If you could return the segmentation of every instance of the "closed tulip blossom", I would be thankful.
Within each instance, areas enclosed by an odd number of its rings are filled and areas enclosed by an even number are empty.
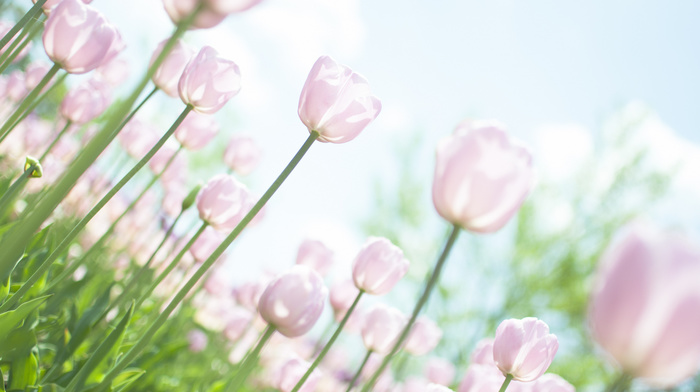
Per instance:
[[[558,341],[555,335],[549,333],[549,328],[545,322],[532,317],[521,319],[513,319],[504,320],[497,329],[493,349],[494,362],[504,375],[512,375],[514,380],[525,382],[533,381],[542,375],[550,365],[558,348]]]
[[[346,66],[339,64],[329,56],[322,56],[314,64],[303,87],[298,107],[298,115],[310,132],[314,131],[320,134],[318,140],[322,142],[343,143],[350,141],[360,134],[363,129],[376,118],[381,110],[381,101],[371,93],[367,80]]]
[[[388,293],[394,286],[408,271],[409,263],[405,258],[401,249],[394,245],[387,238],[370,237],[364,245],[354,260],[352,265],[353,275],[353,279],[357,288],[373,295],[382,295]]]
[[[334,256],[334,252],[323,244],[321,241],[307,239],[303,241],[298,250],[296,264],[307,265],[313,268],[322,276],[327,275],[333,263]]]
[[[174,133],[175,138],[179,141],[182,146],[192,151],[198,150],[206,146],[216,135],[220,129],[218,122],[210,116],[204,115],[194,112],[190,112]]]
[[[131,119],[118,134],[117,137],[122,146],[131,157],[135,159],[140,159],[157,143],[159,138],[154,127],[137,119]]]
[[[433,383],[429,384],[428,384],[425,390],[427,392],[453,392],[453,391],[445,386]]]
[[[310,366],[310,363],[297,356],[293,356],[282,364],[277,373],[277,379],[274,386],[282,392],[291,392],[292,390]],[[317,384],[321,377],[321,372],[315,368],[299,390],[299,392],[314,392]]]
[[[62,0],[52,11],[46,21],[43,36],[44,49],[51,60],[58,64],[69,73],[79,74],[88,72],[111,60],[124,48],[124,44],[118,31],[100,12],[78,0]]]
[[[482,233],[494,232],[504,226],[518,210],[530,191],[534,176],[530,154],[527,150],[511,140],[499,123],[466,121],[459,124],[453,135],[442,140],[437,147],[437,158],[432,190],[433,201],[436,209],[441,216],[448,221],[470,231]]]
[[[178,84],[184,70],[190,60],[194,57],[195,53],[194,48],[179,39],[170,51],[165,57],[161,64],[155,71],[152,77],[153,83],[160,89],[168,95],[172,97],[179,97]],[[164,48],[168,40],[164,40],[158,45],[151,58],[149,66],[153,64]]]
[[[202,0],[206,6],[206,8],[211,10],[216,13],[226,15],[232,13],[245,11],[251,8],[261,2],[261,0]]]
[[[320,317],[328,292],[320,275],[308,266],[296,265],[288,271],[278,276],[270,282],[260,298],[258,305],[258,309],[262,318],[277,329],[282,335],[289,337],[301,336],[309,331]]]
[[[171,147],[164,147],[157,151],[153,157],[148,161],[149,167],[153,173],[160,176],[161,180],[166,187],[169,187],[171,182],[178,181],[186,177],[187,165],[185,156],[181,154],[177,154],[177,150]],[[180,187],[182,184],[178,184]]]
[[[68,120],[75,124],[84,124],[93,120],[103,113],[110,104],[110,97],[109,88],[103,83],[96,80],[91,80],[86,83],[81,84],[69,91],[64,98],[60,106],[61,115]]]
[[[454,365],[449,361],[445,359],[437,357],[432,357],[426,363],[424,369],[424,375],[429,381],[433,383],[448,386],[446,385],[451,385],[455,377],[456,370]]]
[[[357,296],[359,291],[352,280],[344,280],[331,285],[329,300],[334,312],[334,315],[337,321],[341,321],[349,309]]]
[[[249,174],[258,166],[262,152],[257,143],[249,136],[234,135],[230,140],[225,150],[223,158],[225,165],[236,173],[244,176]]]
[[[164,7],[168,15],[173,22],[173,23],[177,24],[192,14],[198,6],[202,5],[202,0],[163,0]],[[226,18],[227,13],[221,13],[207,7],[202,7],[197,14],[189,28],[194,29],[201,29],[214,27]]]
[[[232,61],[221,58],[216,50],[206,45],[199,52],[188,64],[184,70],[178,84],[179,95],[184,103],[193,106],[195,111],[206,114],[214,113],[223,107],[225,103],[238,93],[241,87],[241,79],[239,67]]]
[[[248,212],[252,205],[247,187],[231,176],[222,174],[214,177],[203,187],[197,197],[196,203],[199,213],[200,218],[217,230],[222,231],[229,231],[233,230]]]
[[[25,71],[25,82],[26,88],[30,90],[36,87],[44,76],[46,75],[51,67],[50,65],[42,61],[37,61],[28,65]]]
[[[129,73],[129,66],[127,61],[122,58],[115,58],[110,61],[99,66],[96,70],[96,77],[100,80],[111,86],[116,87],[122,84],[128,79]]]
[[[470,356],[470,363],[474,363],[486,365],[491,365],[496,366],[495,361],[494,363],[493,348],[494,340],[490,338],[484,338],[478,342],[476,346],[472,352]]]
[[[46,14],[50,14],[50,10],[62,1],[63,0],[47,0],[42,7],[42,8]],[[90,4],[93,0],[81,0],[86,4]],[[38,0],[32,0],[35,5],[37,1]]]
[[[700,335],[697,330],[700,323],[700,248],[678,233],[664,233],[651,227],[638,223],[625,228],[608,247],[600,260],[591,298],[588,318],[593,337],[618,363],[624,372],[634,377],[641,378],[650,385],[666,388],[677,385],[697,372],[700,361]]]
[[[211,228],[212,227],[207,227],[199,237],[195,241],[190,248],[189,251],[197,262],[204,262],[222,242],[225,237],[222,233]]]
[[[575,392],[575,388],[568,382],[558,375],[550,373],[546,373],[535,381],[532,386],[531,391],[534,392]]]
[[[368,312],[365,317],[365,323],[362,329],[362,337],[364,344],[367,349],[382,355],[389,353],[409,319],[401,312],[398,309],[381,304],[378,304]]]
[[[424,316],[420,316],[416,320],[406,341],[404,349],[407,352],[413,355],[418,356],[424,355],[435,349],[442,337],[442,331],[434,321]]]

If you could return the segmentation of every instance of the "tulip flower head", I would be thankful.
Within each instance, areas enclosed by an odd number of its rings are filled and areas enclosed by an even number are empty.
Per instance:
[[[398,339],[401,332],[409,319],[404,314],[397,309],[380,303],[370,310],[365,317],[365,324],[362,329],[362,337],[366,348],[379,354],[388,354]]]
[[[298,109],[299,116],[310,132],[314,131],[320,134],[318,140],[322,142],[343,143],[350,141],[359,135],[361,131],[375,119],[381,110],[381,101],[371,93],[367,80],[346,66],[339,64],[329,56],[321,56],[313,66],[302,89]]]
[[[179,81],[178,87],[179,95],[184,103],[193,106],[195,111],[206,114],[211,114],[216,112],[220,109],[234,96],[241,90],[241,78],[239,67],[232,61],[221,58],[216,50],[206,45],[199,52],[188,64],[185,68]]]
[[[247,188],[233,177],[229,175],[217,175],[210,180],[201,190],[197,197],[196,205],[199,211],[200,218],[217,230],[222,231],[229,231],[233,230],[248,212],[252,205]]]
[[[224,20],[227,15],[226,13],[221,13],[207,7],[203,7],[202,0],[163,0],[163,4],[166,11],[173,23],[178,24],[189,16],[199,7],[200,8],[192,23],[188,28],[195,29],[201,29],[214,27]]]
[[[426,363],[424,369],[424,374],[429,381],[436,384],[445,385],[451,385],[454,379],[456,371],[455,366],[449,361],[445,359],[437,357],[432,357]]]
[[[296,264],[300,264],[307,265],[313,268],[322,276],[327,275],[333,263],[334,252],[323,244],[321,241],[315,240],[307,239],[303,241],[298,250]]]
[[[700,248],[678,234],[663,233],[651,227],[638,223],[625,228],[614,240],[601,258],[589,307],[589,321],[592,334],[597,343],[613,357],[627,374],[644,379],[646,383],[664,388],[676,385],[697,372],[700,361],[700,335],[697,328],[700,323]]]
[[[288,271],[278,276],[270,282],[260,298],[258,305],[258,309],[263,319],[274,327],[283,335],[289,337],[301,336],[310,330],[319,318],[324,306],[328,292],[320,275],[308,266],[296,265]]]
[[[103,113],[109,105],[110,101],[109,91],[109,87],[103,83],[93,79],[74,88],[69,91],[64,98],[60,106],[61,115],[75,124],[83,124],[93,120]]]
[[[181,145],[189,150],[193,151],[198,150],[206,146],[216,135],[220,129],[218,122],[210,116],[204,115],[194,112],[190,112],[180,125],[175,131],[174,135]]]
[[[49,58],[58,64],[69,73],[79,74],[88,72],[107,62],[111,61],[125,46],[117,29],[105,19],[100,12],[79,0],[63,0],[55,6],[46,21],[43,36],[44,47]]]
[[[156,69],[152,77],[153,83],[160,89],[168,95],[172,97],[179,97],[178,87],[179,81],[185,68],[195,54],[194,48],[180,40],[178,40],[162,62],[160,66]],[[168,40],[164,40],[158,45],[151,58],[149,67],[153,64],[164,48]]]
[[[526,382],[533,381],[543,375],[551,363],[558,348],[558,341],[555,335],[549,333],[549,327],[542,321],[532,317],[520,320],[516,319],[503,320],[497,329],[493,349],[494,362],[504,375],[512,375],[514,380]]]
[[[249,174],[258,166],[262,152],[258,144],[249,136],[234,135],[230,140],[225,150],[223,158],[225,165],[238,174],[244,176]]]
[[[518,210],[530,191],[534,177],[530,153],[510,139],[500,124],[488,122],[472,122],[466,121],[459,124],[453,135],[442,140],[438,145],[436,165],[432,191],[434,205],[439,214],[448,221],[470,231],[482,233],[494,232],[503,227]]]
[[[357,288],[373,295],[382,295],[388,293],[394,286],[408,271],[409,263],[405,258],[401,249],[394,245],[387,238],[370,237],[358,254],[353,262],[353,279]]]
[[[278,377],[274,386],[282,392],[291,392],[304,374],[309,368],[311,364],[308,362],[295,355],[283,363],[277,373]],[[317,384],[321,377],[321,372],[315,368],[299,390],[301,392],[314,392]]]
[[[434,321],[424,316],[420,316],[416,320],[406,341],[404,349],[407,352],[413,355],[418,356],[424,355],[435,349],[442,337],[442,331]]]

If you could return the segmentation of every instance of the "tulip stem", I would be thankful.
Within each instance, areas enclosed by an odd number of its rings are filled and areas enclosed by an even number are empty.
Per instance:
[[[138,309],[143,302],[148,298],[155,289],[172,271],[178,264],[197,239],[200,237],[208,225],[208,222],[203,222],[199,229],[177,255],[170,263],[165,270],[161,272],[148,288],[138,299],[136,303],[136,309]]]
[[[16,293],[0,306],[0,313],[9,310],[41,277],[50,268],[53,263],[68,247],[73,240],[87,224],[116,193],[123,188],[126,183],[149,161],[179,126],[192,109],[192,106],[188,105],[183,111],[167,132],[163,136],[139,162],[90,210],[86,216],[79,221],[60,243],[29,278],[18,290]]]
[[[52,141],[48,147],[46,149],[39,159],[40,162],[43,162],[53,148],[60,139],[65,133],[72,124],[72,123],[69,119],[61,130]]]
[[[415,306],[411,317],[398,338],[391,351],[386,355],[378,368],[363,388],[361,392],[368,392],[372,387],[393,357],[399,350],[405,340],[408,336],[412,326],[421,310],[426,303],[433,289],[438,282],[441,271],[450,252],[460,232],[460,226],[455,224],[452,228],[451,232],[437,261],[436,265],[425,286],[422,294]]]
[[[264,331],[263,334],[252,351],[248,353],[241,364],[232,381],[225,390],[227,392],[237,392],[241,387],[259,360],[259,355],[262,349],[277,329],[273,325],[268,325]]]
[[[17,32],[21,29],[32,19],[41,13],[43,5],[45,4],[47,0],[38,0],[27,12],[0,40],[0,50],[17,34]]]
[[[26,109],[16,121],[10,126],[13,128],[15,127],[25,119],[29,116],[40,103],[44,101],[47,96],[52,93],[55,89],[61,85],[61,84],[69,74],[67,73],[62,73],[54,82],[51,86],[47,88],[45,92],[41,95],[30,105]],[[0,142],[5,139],[0,137]]]
[[[364,290],[360,290],[354,301],[343,317],[336,330],[328,342],[319,354],[306,372],[297,383],[291,392],[298,392],[313,371],[323,359],[329,350],[330,348],[342,331],[350,316],[359,302],[360,299],[364,293]]]
[[[27,181],[32,177],[32,173],[37,167],[37,165],[31,165],[28,169],[24,171],[20,177],[16,180],[13,183],[10,187],[0,199],[0,218],[4,217],[7,209],[12,203],[17,195],[24,187]]]
[[[625,373],[621,373],[615,380],[606,387],[605,392],[623,392],[628,391],[632,380],[630,376]]]
[[[499,390],[499,392],[505,392],[508,386],[512,380],[513,379],[513,375],[509,374],[507,374]]]
[[[6,121],[0,129],[0,142],[2,142],[14,127],[18,119],[24,112],[36,99],[39,94],[53,77],[60,69],[60,65],[56,63],[54,64],[47,73],[41,80],[22,101],[19,106]]]
[[[36,18],[32,18],[27,25],[18,36],[10,45],[0,57],[0,74],[4,72],[10,65],[13,61],[31,41],[40,29],[42,25]]]
[[[319,136],[318,132],[312,131],[302,146],[273,183],[241,221],[207,259],[202,264],[193,275],[178,292],[173,299],[163,311],[159,313],[158,317],[150,327],[142,334],[140,338],[122,358],[105,376],[103,380],[97,387],[94,392],[104,391],[111,383],[114,378],[140,354],[158,330],[165,322],[169,316],[199,280],[223,253],[245,228],[278,189],[301,160],[313,143]]]
[[[367,350],[366,354],[363,360],[355,374],[350,382],[346,391],[346,392],[350,392],[353,387],[359,378],[371,355],[373,351],[371,350]]]

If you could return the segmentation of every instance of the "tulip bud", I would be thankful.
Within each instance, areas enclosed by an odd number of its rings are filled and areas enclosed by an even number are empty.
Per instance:
[[[181,145],[192,151],[198,150],[204,147],[215,137],[219,130],[219,125],[217,121],[210,116],[204,115],[194,112],[190,112],[175,131],[174,135]]]
[[[309,368],[311,364],[297,356],[294,356],[285,362],[278,371],[278,378],[275,383],[275,387],[282,392],[291,392],[296,385]],[[303,385],[299,390],[299,392],[313,392],[316,388],[317,383],[320,380],[321,374],[318,369],[314,369]]]
[[[493,350],[493,339],[489,338],[484,338],[478,342],[476,346],[472,352],[470,358],[470,363],[474,363],[479,364],[496,366],[494,361]]]
[[[210,227],[206,227],[202,233],[195,241],[190,248],[189,251],[197,262],[204,262],[224,240],[224,235]]]
[[[234,229],[251,208],[251,201],[247,188],[232,176],[222,174],[214,177],[203,187],[197,197],[196,203],[199,211],[199,215],[201,219],[211,225],[214,229],[222,231],[230,231]]]
[[[25,84],[27,89],[34,89],[38,85],[41,80],[49,71],[51,67],[50,65],[42,61],[37,61],[28,65],[25,71]]]
[[[141,159],[157,142],[159,138],[156,133],[156,130],[151,126],[137,119],[131,119],[117,135],[120,143],[130,156],[136,159]]]
[[[326,276],[333,263],[334,253],[320,241],[307,239],[302,242],[299,248],[297,255],[296,264],[307,265],[317,271],[322,276]]]
[[[405,258],[401,249],[394,245],[386,238],[370,237],[358,254],[353,262],[353,278],[357,288],[371,294],[378,295],[382,295],[388,293],[394,286],[408,271],[409,263]]]
[[[47,55],[69,73],[79,74],[88,72],[113,59],[125,46],[117,29],[107,21],[100,12],[78,0],[62,0],[52,11],[46,21],[43,37],[43,42]]]
[[[362,337],[366,348],[379,354],[388,354],[398,339],[400,334],[408,321],[407,317],[397,309],[381,304],[377,304],[373,309],[369,311],[365,318],[365,324],[362,330]]]
[[[537,392],[575,392],[575,388],[569,383],[561,377],[555,374],[547,373],[542,376],[535,381],[532,386],[532,391]]]
[[[502,373],[493,365],[471,364],[468,368],[466,374],[460,383],[457,392],[475,392],[498,391],[505,379]],[[507,390],[510,391],[515,386],[516,382],[511,382]]]
[[[442,336],[442,331],[434,321],[424,316],[420,316],[416,320],[407,339],[404,349],[407,352],[413,355],[418,356],[424,355],[433,350],[438,344]]]
[[[296,265],[288,271],[280,275],[271,281],[261,296],[258,305],[258,309],[263,319],[278,330],[283,335],[289,337],[301,336],[310,330],[319,318],[324,306],[328,292],[320,275],[308,266]]]
[[[241,12],[249,9],[261,2],[261,0],[201,0],[206,4],[206,8],[218,14],[226,15],[237,12]]]
[[[331,286],[330,291],[330,302],[333,309],[336,320],[341,321],[345,314],[349,309],[359,293],[359,291],[352,280],[344,280]]]
[[[530,154],[526,149],[511,141],[500,124],[479,122],[474,123],[465,121],[458,126],[454,134],[442,140],[438,146],[435,172],[432,191],[434,205],[439,214],[448,221],[470,231],[484,233],[493,232],[502,228],[518,210],[530,191],[533,181],[533,172]]]
[[[115,58],[110,61],[99,66],[96,70],[96,77],[100,80],[111,86],[115,87],[120,85],[128,79],[129,69],[127,61],[122,58]]]
[[[445,385],[451,385],[455,375],[455,368],[452,363],[442,358],[436,357],[429,359],[426,363],[424,369],[424,374],[429,381],[436,384]]]
[[[307,127],[310,132],[315,131],[320,134],[318,140],[322,142],[345,143],[355,138],[370,123],[375,119],[381,110],[381,101],[371,93],[367,80],[346,66],[336,63],[330,56],[322,56],[314,64],[303,87],[298,107],[298,113],[301,120]]]
[[[174,97],[178,97],[178,86],[179,80],[185,68],[189,62],[194,57],[195,49],[188,45],[181,40],[178,40],[153,75],[152,80],[155,85],[169,96]],[[168,40],[164,40],[158,45],[151,58],[149,67],[153,64],[164,48]]]
[[[250,174],[257,166],[259,162],[261,154],[262,154],[260,148],[254,140],[247,136],[233,136],[225,150],[223,159],[225,164],[232,170],[238,174],[244,176]]]
[[[532,317],[520,320],[514,319],[504,320],[497,328],[494,343],[493,353],[496,364],[504,375],[512,375],[514,380],[526,382],[533,381],[541,376],[547,369],[551,363],[558,348],[558,341],[555,335],[549,333],[549,328],[545,322]]]
[[[239,68],[234,62],[218,57],[218,52],[210,46],[205,46],[200,51],[188,64],[184,70],[178,84],[179,95],[184,103],[193,106],[195,111],[206,114],[214,113],[223,107],[225,103],[238,93],[241,87],[241,78]]]
[[[200,4],[201,0],[162,0],[166,11],[173,23],[177,24],[188,17],[197,7]],[[195,18],[190,28],[194,29],[203,28],[209,28],[215,26],[225,19],[227,14],[223,13],[219,13],[205,7],[201,9]]]
[[[75,124],[84,124],[93,120],[103,113],[109,105],[110,101],[108,89],[106,85],[96,80],[91,80],[86,83],[81,84],[69,91],[64,98],[60,106],[61,115],[68,120]]]
[[[37,159],[30,156],[27,156],[25,160],[24,171],[26,171],[33,167],[33,170],[27,176],[34,178],[38,178],[42,177],[43,173],[41,165]]]
[[[182,202],[182,211],[186,211],[187,210],[195,203],[196,199],[197,196],[202,186],[199,184],[195,186],[185,198]]]
[[[609,246],[600,260],[589,308],[589,321],[593,337],[619,364],[624,372],[634,377],[643,378],[645,382],[654,386],[669,388],[676,385],[697,372],[700,361],[700,335],[697,327],[700,323],[700,250],[697,245],[678,234],[664,233],[645,225],[637,223],[624,229]]]

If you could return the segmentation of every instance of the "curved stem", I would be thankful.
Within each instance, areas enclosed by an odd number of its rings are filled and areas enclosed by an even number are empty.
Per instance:
[[[245,358],[239,368],[234,378],[225,390],[227,392],[235,392],[239,390],[247,378],[250,373],[258,362],[260,352],[270,338],[276,330],[274,326],[268,325],[255,347]]]
[[[370,357],[372,353],[372,350],[367,350],[367,352],[360,366],[353,377],[349,384],[347,389],[346,392],[350,392],[352,388],[355,384],[359,378]]]
[[[392,349],[385,357],[378,368],[363,388],[361,392],[366,392],[370,390],[393,357],[399,350],[405,340],[408,336],[412,326],[421,310],[427,301],[434,287],[438,282],[441,271],[448,256],[458,236],[461,228],[457,225],[453,225],[451,233],[448,238],[442,252],[437,261],[436,265],[425,286],[422,294],[415,306],[412,315]]]
[[[16,125],[18,119],[24,112],[36,99],[39,94],[53,77],[60,69],[60,67],[56,62],[47,73],[28,95],[24,98],[19,106],[5,122],[0,130],[0,142],[2,142]]]
[[[0,49],[4,47],[17,33],[21,29],[32,19],[41,13],[43,5],[45,4],[47,0],[38,0],[27,12],[0,40]]]
[[[178,292],[173,299],[143,335],[111,370],[107,373],[95,392],[99,392],[105,390],[116,376],[138,356],[158,330],[165,322],[169,316],[199,280],[245,228],[283,183],[320,134],[314,131],[309,136],[306,141],[274,182],[241,221],[207,259],[202,264],[193,275]]]
[[[507,374],[499,390],[499,392],[505,392],[513,377],[511,374]]]
[[[292,390],[291,392],[298,392],[308,378],[325,356],[335,341],[342,331],[350,316],[359,302],[360,299],[364,293],[364,291],[360,290],[354,301],[339,324],[336,330],[328,342],[316,358],[304,375],[300,379]]]
[[[24,171],[20,177],[15,181],[0,199],[0,218],[4,217],[6,210],[9,206],[14,200],[17,195],[24,187],[26,183],[31,176],[31,173],[36,169],[37,165],[31,165],[28,169]]]
[[[178,264],[197,239],[200,237],[208,225],[205,221],[204,221],[198,230],[183,248],[164,270],[158,276],[151,284],[146,291],[139,298],[136,303],[136,309],[138,309],[143,302],[148,298],[155,289],[172,271]]]
[[[43,153],[39,159],[40,162],[44,161],[44,160],[56,144],[65,133],[72,124],[71,120],[67,120],[65,125],[52,141],[50,144]]]
[[[40,279],[53,263],[68,247],[72,241],[87,224],[107,203],[118,191],[122,189],[125,185],[156,153],[179,126],[192,109],[192,107],[188,105],[169,129],[144,157],[93,207],[85,217],[79,221],[69,233],[64,238],[61,242],[13,296],[0,306],[0,313],[9,310],[31,288],[34,283]]]

